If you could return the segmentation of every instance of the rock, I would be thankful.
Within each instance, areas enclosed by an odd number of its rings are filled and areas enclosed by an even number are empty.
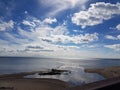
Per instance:
[[[51,70],[47,72],[39,73],[39,75],[59,75],[63,74],[63,73],[67,75],[67,74],[71,73],[71,72],[67,70],[63,70],[51,69]]]

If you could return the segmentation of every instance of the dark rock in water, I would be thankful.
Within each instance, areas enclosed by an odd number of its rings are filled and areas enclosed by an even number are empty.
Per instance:
[[[63,74],[68,75],[70,72],[71,74],[71,72],[67,70],[63,70],[51,69],[51,70],[45,73],[39,73],[39,75],[59,75]]]

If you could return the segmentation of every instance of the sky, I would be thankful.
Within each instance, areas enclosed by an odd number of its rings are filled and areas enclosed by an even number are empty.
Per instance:
[[[42,57],[65,58],[120,58],[120,1],[118,0],[0,0],[0,56],[23,56]]]

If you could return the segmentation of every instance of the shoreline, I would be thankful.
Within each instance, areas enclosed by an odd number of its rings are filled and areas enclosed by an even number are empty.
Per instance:
[[[50,70],[52,71],[56,71],[51,73],[48,69],[48,71],[37,71],[29,72],[25,72],[10,74],[6,74],[0,75],[0,90],[6,90],[6,89],[10,90],[8,89],[13,90],[15,89],[20,90],[35,90],[33,89],[38,90],[62,90],[74,87],[76,86],[73,86],[66,82],[58,79],[44,78],[24,78],[24,76],[28,75],[32,75],[36,73],[38,73],[42,75],[51,74],[59,74],[59,72],[65,71],[67,70],[61,70],[63,71],[57,70]],[[86,68],[84,71],[87,73],[95,73],[99,74],[107,79],[118,77],[120,78],[120,66],[113,66],[115,67],[99,68]],[[83,86],[87,87],[85,86],[91,84],[94,85],[96,83],[98,82],[93,82],[94,84],[90,83],[88,84],[84,84]],[[78,87],[81,88],[82,88],[82,85],[80,86]],[[102,84],[101,82],[100,86]],[[111,80],[114,81],[116,80]],[[103,79],[102,81],[104,81]],[[75,90],[74,88],[73,90]]]
[[[41,73],[45,71],[34,71],[32,72],[23,72],[10,74],[4,74],[0,75],[0,79],[11,79],[9,78],[16,79],[20,79],[24,78],[24,76],[28,75],[32,75],[36,73]]]
[[[8,89],[12,90],[16,89],[14,90],[63,90],[67,88],[71,88],[69,87],[73,86],[68,83],[64,81],[58,79],[44,78],[24,78],[24,76],[28,75],[32,75],[36,73],[43,74],[51,74],[51,72],[49,71],[35,71],[31,72],[23,72],[19,73],[9,74],[0,75],[0,90],[10,90]],[[58,74],[60,73],[56,70],[55,72],[52,72],[52,74]],[[62,71],[59,72],[66,72],[62,70]]]
[[[0,79],[3,78],[1,79],[5,78],[10,79],[8,78],[19,79],[24,78],[24,76],[31,75],[33,75],[37,73],[40,75],[44,75],[42,76],[49,75],[61,75],[62,74],[67,75],[71,73],[71,71],[67,70],[51,69],[47,69],[49,70],[41,71],[37,71],[27,72],[23,72],[10,74],[4,74],[0,75]]]
[[[113,67],[101,68],[86,68],[84,71],[87,73],[96,73],[106,78],[107,79],[116,77],[120,77],[120,66],[111,66]]]

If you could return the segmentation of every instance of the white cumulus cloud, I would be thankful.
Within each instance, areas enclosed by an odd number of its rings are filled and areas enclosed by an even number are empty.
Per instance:
[[[26,21],[28,20],[23,20],[23,22],[21,22],[25,25],[35,27],[36,26],[34,22]]]
[[[43,23],[50,24],[57,22],[56,18],[46,18],[43,22]]]
[[[120,51],[120,44],[114,44],[112,45],[104,45],[104,47],[112,49],[116,51]]]
[[[77,13],[74,13],[73,17],[72,15],[72,21],[74,24],[82,26],[82,28],[85,28],[87,26],[93,26],[98,24],[103,23],[104,20],[108,20],[114,17],[114,15],[120,15],[120,3],[113,4],[109,3],[101,2],[97,2],[93,4],[90,4],[90,8],[89,6],[88,10],[84,11],[81,11]]]
[[[116,36],[117,37],[110,35],[106,35],[105,38],[113,40],[120,40],[120,35]]]
[[[14,26],[14,22],[15,21],[11,20],[7,22],[1,21],[0,22],[0,31],[4,31],[10,29],[12,29]]]
[[[95,33],[91,34],[87,33],[84,35],[82,34],[74,36],[64,35],[52,35],[49,37],[38,37],[41,39],[48,42],[57,43],[59,42],[64,43],[72,43],[77,44],[88,43],[93,42],[97,40],[98,40],[98,33]]]
[[[119,23],[116,27],[117,30],[120,30],[120,25]]]

